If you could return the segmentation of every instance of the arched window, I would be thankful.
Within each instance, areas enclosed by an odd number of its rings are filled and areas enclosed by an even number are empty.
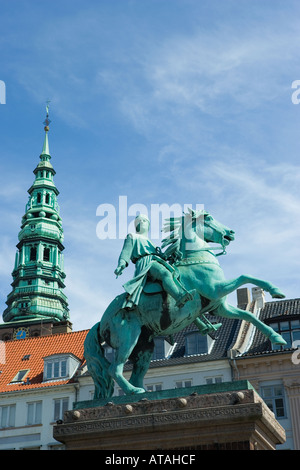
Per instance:
[[[49,204],[50,198],[50,197],[49,193],[46,194],[45,203],[48,204]]]

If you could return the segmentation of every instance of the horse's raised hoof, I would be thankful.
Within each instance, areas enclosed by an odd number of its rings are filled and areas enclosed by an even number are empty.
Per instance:
[[[285,298],[285,294],[282,293],[278,288],[274,288],[269,291],[272,297],[272,298],[276,298],[280,299]]]
[[[272,344],[275,344],[285,346],[287,343],[282,337],[281,335],[277,333],[273,333],[269,338]]]

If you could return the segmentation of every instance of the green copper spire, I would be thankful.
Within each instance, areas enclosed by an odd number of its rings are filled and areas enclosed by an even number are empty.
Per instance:
[[[34,171],[35,179],[28,191],[29,195],[21,225],[21,229],[18,236],[19,240],[14,269],[12,273],[13,279],[12,285],[13,289],[7,299],[7,307],[3,314],[4,322],[30,319],[49,318],[58,321],[64,321],[69,319],[67,298],[63,292],[65,275],[64,271],[63,242],[64,237],[57,197],[59,193],[54,182],[55,171],[50,162],[48,135],[50,122],[49,117],[49,100],[46,107],[45,134],[43,149],[40,157],[40,161]]]

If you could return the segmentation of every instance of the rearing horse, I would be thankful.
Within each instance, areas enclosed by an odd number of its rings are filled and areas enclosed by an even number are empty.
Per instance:
[[[106,309],[100,322],[93,326],[87,335],[84,346],[87,365],[95,384],[95,398],[107,398],[113,395],[114,379],[126,394],[144,393],[143,381],[150,364],[154,347],[154,337],[172,335],[194,322],[199,321],[198,316],[209,312],[221,317],[244,320],[251,323],[275,344],[286,344],[283,338],[270,327],[262,322],[251,313],[228,304],[225,297],[244,284],[251,283],[270,293],[273,298],[285,298],[284,294],[276,287],[269,282],[245,274],[231,280],[226,280],[217,258],[208,243],[219,243],[225,253],[225,248],[234,238],[234,232],[218,222],[206,211],[190,211],[181,217],[168,219],[163,228],[163,232],[169,232],[169,236],[162,241],[162,248],[166,248],[163,255],[175,269],[182,285],[188,290],[197,290],[193,299],[179,309],[175,304],[175,300],[160,289],[153,289],[151,294],[143,292],[138,306],[133,310],[122,309],[126,293],[117,296]],[[110,363],[105,357],[102,345],[104,341],[115,350],[115,359]],[[123,375],[123,366],[129,358],[134,364],[129,382]]]

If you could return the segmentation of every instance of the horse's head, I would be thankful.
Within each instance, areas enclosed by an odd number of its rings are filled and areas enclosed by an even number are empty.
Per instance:
[[[189,251],[195,252],[209,249],[207,243],[217,243],[221,245],[223,249],[223,253],[225,253],[225,248],[230,242],[234,240],[234,231],[215,220],[209,213],[203,210],[196,211],[190,209],[181,217],[175,217],[166,220],[163,230],[165,232],[170,232],[170,235],[162,241],[162,248],[167,247],[165,254],[166,259],[177,260],[183,257]]]
[[[194,211],[189,209],[189,216],[190,214],[193,229],[196,235],[201,238],[206,242],[211,243],[218,243],[222,245],[224,252],[226,246],[228,246],[230,242],[234,240],[235,236],[235,232],[229,228],[219,222],[215,219],[207,212],[203,210],[198,211]]]

